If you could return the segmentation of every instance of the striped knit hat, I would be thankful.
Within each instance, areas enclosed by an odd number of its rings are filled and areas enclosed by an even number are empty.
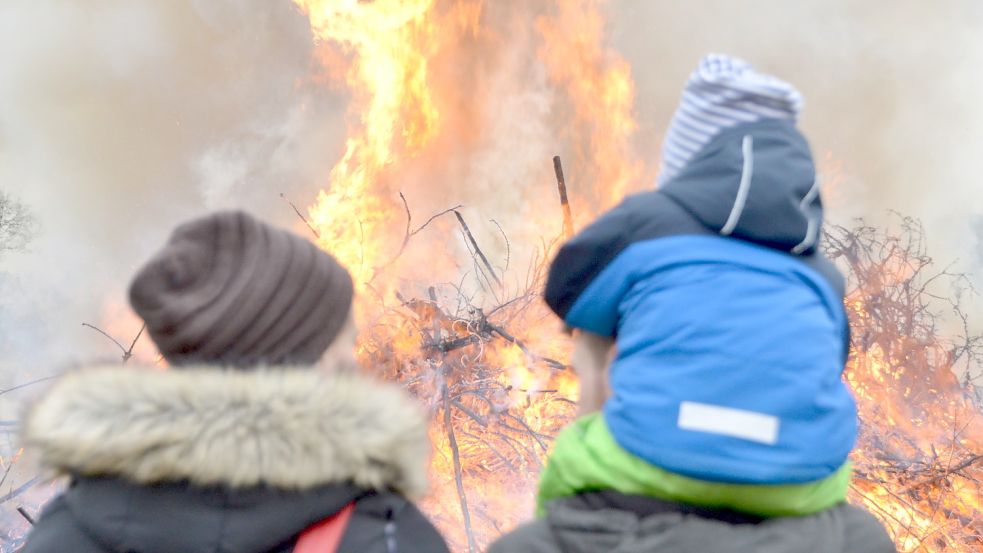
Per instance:
[[[703,58],[684,88],[681,101],[671,121],[663,143],[662,164],[658,180],[659,187],[678,175],[690,160],[722,130],[736,125],[770,119],[796,120],[803,103],[802,96],[792,85],[769,75],[757,73],[746,61],[718,54],[711,54]]]

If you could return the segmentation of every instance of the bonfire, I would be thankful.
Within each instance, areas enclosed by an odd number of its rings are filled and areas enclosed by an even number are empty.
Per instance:
[[[861,423],[860,443],[853,457],[857,473],[850,499],[870,510],[886,524],[901,551],[979,551],[983,546],[983,413],[978,394],[968,379],[971,370],[978,369],[983,338],[970,332],[969,320],[958,302],[960,292],[971,292],[965,277],[935,268],[926,252],[920,223],[900,216],[894,231],[873,228],[860,222],[854,228],[834,227],[826,236],[827,253],[849,271],[851,289],[846,300],[854,337],[846,375],[859,403]],[[958,324],[955,338],[943,337],[939,327],[945,322]],[[936,295],[940,287],[948,296]]]
[[[432,492],[423,505],[459,553],[480,551],[497,536],[531,515],[536,479],[557,432],[574,417],[578,383],[567,363],[569,341],[540,298],[545,268],[558,243],[631,191],[648,187],[653,177],[631,151],[633,87],[628,65],[606,45],[600,4],[593,0],[502,2],[415,0],[362,2],[327,0],[293,0],[309,18],[322,72],[311,86],[343,83],[351,98],[350,126],[343,154],[309,206],[296,206],[297,228],[340,259],[353,273],[358,293],[356,312],[362,331],[357,353],[365,369],[403,384],[430,408],[433,440]],[[981,340],[972,334],[956,294],[940,283],[961,284],[959,277],[936,269],[923,249],[921,228],[904,219],[889,232],[861,224],[829,229],[826,251],[851,278],[847,304],[853,330],[853,349],[845,377],[859,400],[862,425],[851,498],[883,520],[902,552],[979,551],[983,546],[983,410],[970,382],[957,376],[977,369]],[[531,133],[553,154],[562,153],[564,166],[546,156],[525,160],[521,121],[501,132],[499,112],[477,109],[471,101],[478,88],[497,90],[498,81],[478,71],[483,59],[509,41],[528,41],[535,63],[514,62],[514,80],[540,79],[554,92],[549,133]],[[0,551],[13,551],[53,488],[31,475],[7,478],[20,453],[12,446],[2,454],[5,541]],[[123,362],[130,358],[140,323],[111,320],[98,325],[117,338]],[[486,26],[485,21],[534,20],[532,35],[508,26]],[[540,101],[535,95],[499,95],[495,106]],[[501,148],[484,143],[486,134],[513,139]],[[0,421],[0,431],[16,429],[16,421]],[[942,329],[954,320],[963,332]]]

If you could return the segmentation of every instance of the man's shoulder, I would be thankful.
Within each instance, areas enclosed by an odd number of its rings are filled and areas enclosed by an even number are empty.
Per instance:
[[[861,551],[873,553],[896,553],[897,549],[882,523],[868,511],[860,507],[847,504],[841,504],[833,509],[843,520],[845,540],[851,551]]]
[[[81,527],[66,504],[63,496],[58,496],[46,507],[40,520],[33,526],[25,544],[19,551],[23,553],[51,553],[67,551],[66,547],[70,544],[70,550],[76,553],[107,553],[108,551],[95,542]]]
[[[379,542],[375,537],[390,531],[386,528],[390,523],[394,524],[396,542],[405,545],[407,551],[418,551],[432,553],[449,552],[446,542],[430,519],[411,501],[399,494],[391,492],[369,493],[357,500],[352,520],[349,524],[349,529],[357,535],[351,536],[345,544],[346,550],[357,551],[370,551]]]
[[[546,519],[537,519],[530,522],[523,524],[496,540],[488,549],[488,553],[561,553]]]

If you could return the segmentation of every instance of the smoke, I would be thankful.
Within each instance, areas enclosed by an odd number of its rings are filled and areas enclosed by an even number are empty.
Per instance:
[[[21,340],[5,340],[0,360],[62,361],[112,354],[115,346],[79,326],[80,321],[100,323],[115,310],[125,317],[125,286],[128,278],[163,240],[175,223],[208,209],[243,206],[272,219],[288,220],[277,194],[300,195],[314,187],[307,176],[329,169],[341,139],[344,98],[303,84],[309,72],[312,45],[306,20],[289,2],[102,0],[82,3],[24,0],[8,0],[0,6],[0,188],[27,202],[41,223],[42,232],[27,254],[7,256],[0,270],[8,272],[0,305],[1,334],[20,332]],[[38,312],[46,322],[44,333],[32,331]]]
[[[430,65],[429,82],[441,107],[443,131],[425,152],[385,171],[380,185],[392,202],[397,191],[405,191],[417,226],[438,211],[459,203],[492,262],[501,269],[509,256],[518,281],[525,277],[523,262],[560,226],[550,157],[562,154],[572,201],[588,207],[575,214],[580,225],[603,203],[606,188],[622,189],[629,167],[597,169],[635,151],[641,166],[631,190],[652,187],[661,138],[687,76],[703,54],[713,51],[735,54],[798,85],[807,99],[802,125],[824,172],[829,219],[843,223],[858,215],[882,223],[889,208],[924,221],[930,250],[942,265],[959,258],[958,268],[982,277],[983,195],[977,182],[979,152],[983,152],[983,109],[976,98],[981,87],[983,4],[975,0],[852,2],[848,0],[691,0],[684,2],[609,0],[503,2],[486,0],[480,9],[482,31],[453,37],[442,27],[440,37],[449,41]],[[3,0],[0,4],[0,188],[30,205],[43,229],[28,251],[0,259],[0,389],[59,371],[66,364],[120,355],[116,346],[79,323],[97,323],[126,344],[140,327],[126,305],[126,282],[177,222],[210,209],[240,207],[305,232],[279,193],[305,207],[311,204],[344,151],[348,127],[359,122],[342,83],[347,52],[314,43],[307,17],[288,0]],[[426,284],[474,269],[467,266],[444,267],[446,258],[468,259],[451,217],[436,222],[406,249],[405,275]],[[621,54],[634,78],[636,133],[623,132],[607,144],[599,129],[625,129],[603,95],[621,88],[575,88],[581,65],[595,64],[585,75],[606,76]],[[598,4],[608,16],[608,43],[593,51],[577,41],[590,34],[569,26]],[[540,25],[544,19],[564,46],[545,45]],[[575,121],[594,95],[598,98],[589,122]],[[17,417],[8,401],[0,405],[1,419]],[[145,339],[138,349],[144,360],[154,352]],[[402,211],[391,225],[402,231]]]
[[[828,217],[843,224],[860,215],[873,222],[884,222],[888,209],[920,218],[926,225],[930,253],[942,263],[962,260],[961,268],[982,275],[978,226],[983,209],[983,190],[980,186],[979,152],[983,151],[983,107],[975,97],[983,85],[979,67],[983,66],[983,4],[970,0],[875,2],[754,0],[736,3],[723,0],[697,0],[686,2],[610,2],[613,41],[632,66],[636,84],[641,148],[656,157],[661,135],[678,100],[679,90],[700,57],[709,51],[734,54],[797,85],[807,100],[801,123],[825,176]]]
[[[979,293],[983,275],[983,201],[979,157],[983,147],[983,107],[975,97],[983,85],[983,40],[983,4],[970,0],[875,2],[754,0],[743,2],[696,0],[688,2],[610,2],[613,41],[632,66],[636,84],[640,148],[656,158],[661,135],[678,100],[679,89],[700,57],[709,51],[736,55],[795,84],[807,99],[800,126],[808,137],[821,172],[828,221],[849,225],[857,216],[877,225],[896,223],[890,211],[917,218],[925,224],[927,252],[936,260],[937,267],[967,274]],[[983,295],[962,294],[963,308],[970,314],[983,310]],[[945,318],[943,332],[955,335],[963,331],[960,320]],[[955,292],[942,280],[932,291],[943,297]],[[971,316],[971,332],[980,332],[983,321]]]
[[[7,256],[1,263],[0,332],[21,337],[4,341],[0,361],[32,358],[34,365],[115,353],[112,347],[78,325],[124,316],[127,278],[180,220],[213,208],[244,207],[278,223],[297,227],[296,217],[278,196],[282,192],[302,208],[309,205],[343,151],[347,127],[353,122],[347,93],[340,84],[341,71],[319,62],[333,55],[344,65],[343,55],[314,44],[306,17],[288,1],[208,0],[94,0],[83,4],[38,0],[6,0],[0,8],[0,185],[29,204],[44,228],[29,254]],[[980,87],[983,41],[977,40],[983,9],[974,0],[904,1],[884,5],[846,1],[702,0],[674,2],[603,1],[611,47],[628,61],[635,84],[635,110],[639,127],[632,140],[645,167],[635,189],[650,187],[661,138],[687,76],[702,55],[710,51],[733,53],[800,86],[807,100],[802,125],[826,174],[829,218],[840,223],[861,215],[880,222],[889,208],[924,220],[932,254],[942,261],[961,259],[963,269],[983,273],[978,241],[983,199],[976,184],[976,152],[983,151],[983,110],[973,98]],[[574,201],[605,185],[586,169],[591,151],[570,153],[584,138],[569,132],[561,85],[551,79],[536,21],[558,9],[545,1],[520,3],[485,2],[481,14],[483,31],[441,52],[430,73],[440,100],[457,108],[442,115],[447,131],[432,150],[388,176],[387,191],[406,190],[416,224],[443,208],[462,203],[480,241],[501,264],[510,245],[519,259],[537,245],[521,243],[546,221],[557,222],[550,156],[562,153]],[[425,256],[432,240],[453,228],[452,221],[419,238],[416,255]],[[506,245],[491,218],[503,227],[514,243]]]

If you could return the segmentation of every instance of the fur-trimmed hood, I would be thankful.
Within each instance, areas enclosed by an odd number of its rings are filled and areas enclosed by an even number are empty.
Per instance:
[[[67,374],[32,408],[25,422],[25,444],[39,453],[43,465],[59,473],[76,476],[113,477],[139,484],[186,481],[196,485],[241,489],[260,486],[299,491],[329,484],[350,482],[359,487],[378,490],[391,489],[414,497],[426,489],[426,466],[430,452],[424,413],[401,388],[353,374],[326,375],[311,369],[277,369],[238,371],[196,366],[164,371],[137,368],[99,367]]]

